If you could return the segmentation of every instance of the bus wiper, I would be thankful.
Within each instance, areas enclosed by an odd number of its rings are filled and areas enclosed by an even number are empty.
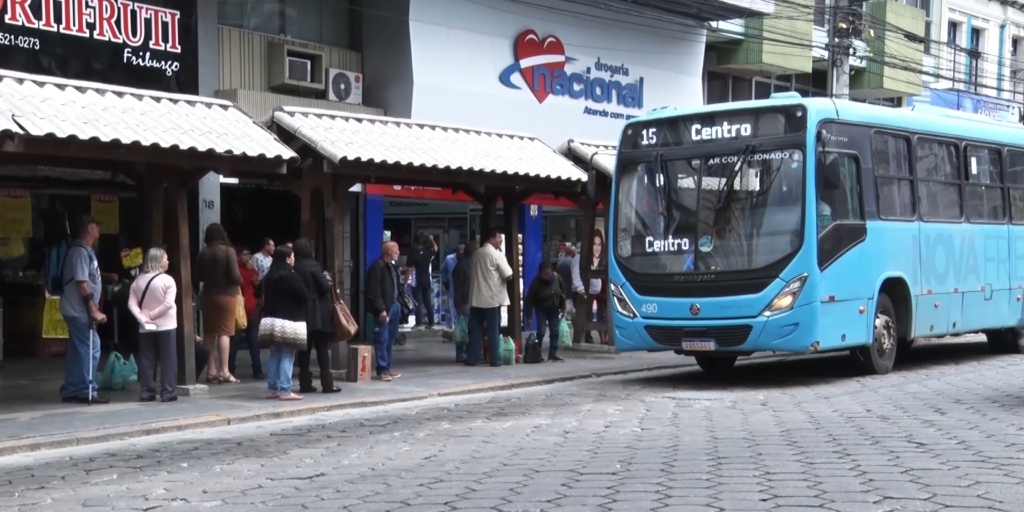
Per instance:
[[[728,204],[735,187],[735,181],[747,159],[756,151],[756,144],[750,143],[745,145],[739,157],[722,190],[719,195],[719,199],[716,203],[714,209],[717,210]]]

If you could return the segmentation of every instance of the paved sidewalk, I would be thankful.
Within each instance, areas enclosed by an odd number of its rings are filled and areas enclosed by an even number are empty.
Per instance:
[[[0,373],[0,385],[5,391],[0,401],[0,455],[96,443],[163,433],[305,415],[346,408],[363,407],[445,396],[518,388],[584,378],[692,365],[694,360],[669,353],[610,354],[565,350],[560,352],[567,362],[508,366],[496,369],[486,366],[470,367],[454,364],[454,345],[435,339],[415,337],[404,346],[396,347],[394,368],[403,376],[392,383],[374,381],[356,384],[340,382],[343,391],[337,395],[310,394],[300,403],[265,400],[265,382],[251,380],[247,356],[239,353],[238,371],[242,384],[211,385],[207,396],[183,397],[171,404],[137,402],[137,389],[106,393],[113,400],[111,404],[90,406],[61,404],[57,392],[61,379],[61,360],[47,360],[46,368],[20,380],[9,373]]]

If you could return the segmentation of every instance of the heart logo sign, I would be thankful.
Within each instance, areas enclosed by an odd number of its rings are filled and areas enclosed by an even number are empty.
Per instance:
[[[551,87],[549,82],[553,72],[565,69],[566,55],[565,48],[561,40],[557,36],[549,35],[541,39],[535,30],[530,29],[521,33],[516,39],[514,49],[514,56],[520,68],[520,73],[527,85],[532,91],[539,103],[543,103],[549,96]],[[535,68],[546,68],[547,72],[539,71]]]

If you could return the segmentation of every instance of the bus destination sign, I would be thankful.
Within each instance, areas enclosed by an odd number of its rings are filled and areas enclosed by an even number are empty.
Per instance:
[[[696,115],[667,117],[651,121],[631,123],[625,128],[620,146],[622,151],[661,149],[741,141],[749,139],[760,139],[805,133],[806,127],[806,111],[801,107],[780,108],[715,112]]]

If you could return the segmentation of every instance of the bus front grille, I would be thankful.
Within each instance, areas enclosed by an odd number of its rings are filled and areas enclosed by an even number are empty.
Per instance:
[[[713,327],[679,327],[647,325],[645,330],[652,340],[660,345],[673,348],[680,348],[683,339],[709,339],[714,341],[718,347],[727,348],[741,346],[747,341],[753,328],[752,325],[737,325]]]

